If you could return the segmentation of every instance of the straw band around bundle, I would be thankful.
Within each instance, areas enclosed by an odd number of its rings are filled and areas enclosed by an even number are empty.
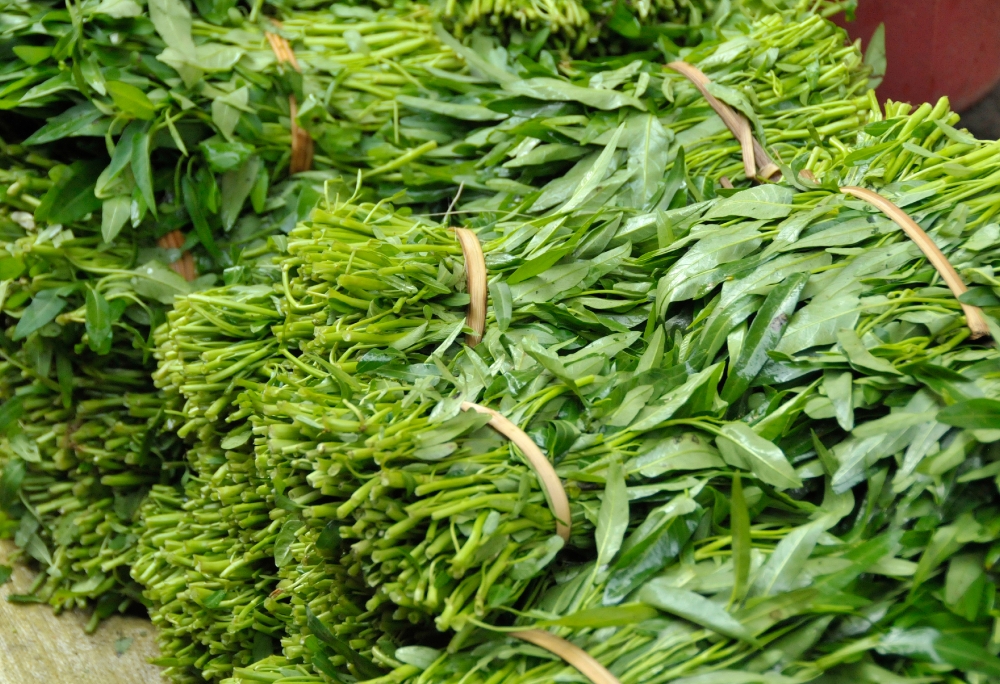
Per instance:
[[[587,652],[570,642],[547,631],[533,629],[510,633],[511,636],[535,645],[558,656],[576,669],[594,684],[620,684],[619,680],[609,671]]]
[[[490,415],[489,425],[516,445],[526,457],[530,465],[535,472],[546,495],[556,522],[556,532],[565,541],[569,540],[571,529],[571,514],[567,495],[559,478],[552,465],[532,439],[516,425],[497,411],[471,402],[463,402],[461,406],[463,411],[471,410]]]
[[[943,279],[958,300],[968,289],[950,262],[922,228],[906,213],[886,198],[870,190],[853,186],[839,188],[842,193],[864,200],[879,209],[896,223],[910,239],[914,241]],[[959,302],[967,318],[967,324],[971,331],[973,340],[991,335],[982,312],[978,307]]]
[[[183,277],[186,281],[190,282],[194,280],[197,276],[192,254],[188,251],[184,251],[179,259],[173,262],[169,265],[171,269]],[[161,237],[157,243],[160,248],[167,249],[178,249],[182,248],[186,240],[184,234],[178,230],[174,230]]]
[[[455,231],[463,252],[467,279],[467,292],[470,298],[467,313],[467,322],[474,332],[466,336],[466,343],[471,347],[475,347],[482,339],[485,329],[487,302],[487,273],[484,254],[480,243],[475,233],[468,229],[460,228]]]
[[[289,94],[289,114],[291,122],[291,157],[288,170],[292,174],[310,170],[312,166],[314,148],[313,141],[307,131],[298,126],[296,121],[297,115],[297,102],[294,94]],[[289,43],[285,38],[275,33],[267,32],[265,35],[279,62],[290,64],[296,71],[301,72],[301,68]],[[279,22],[273,22],[279,27]]]
[[[679,73],[695,85],[712,108],[719,116],[740,144],[742,152],[745,176],[749,179],[757,178],[768,181],[781,171],[754,136],[750,123],[745,116],[711,94],[707,87],[711,82],[709,78],[695,66],[682,61],[674,61],[665,66]]]

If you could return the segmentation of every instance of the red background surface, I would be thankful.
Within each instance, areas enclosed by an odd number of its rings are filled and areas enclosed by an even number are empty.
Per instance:
[[[844,24],[853,38],[862,38],[865,49],[878,24],[885,22],[888,66],[885,79],[878,90],[879,100],[889,99],[914,103],[933,102],[943,95],[949,96],[953,109],[960,111],[969,107],[990,91],[1000,80],[1000,0],[859,0],[856,21]]]

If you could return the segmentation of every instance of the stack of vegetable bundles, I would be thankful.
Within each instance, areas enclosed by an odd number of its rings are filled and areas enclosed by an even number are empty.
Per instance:
[[[1000,677],[993,568],[999,556],[1000,417],[999,282],[997,144],[972,139],[943,100],[935,105],[878,105],[869,86],[882,70],[826,19],[840,3],[681,3],[642,7],[415,5],[390,9],[202,6],[155,0],[147,7],[105,2],[64,11],[22,4],[6,23],[21,62],[6,96],[22,122],[41,112],[62,112],[20,145],[6,145],[5,309],[2,506],[20,520],[16,542],[45,569],[29,599],[66,607],[97,599],[96,619],[141,600],[158,628],[165,673],[176,682],[679,682],[988,682]],[[924,229],[967,286],[959,291],[907,232],[862,198],[868,189],[895,203]],[[560,40],[580,52],[597,33],[586,12],[608,15],[607,29],[656,50],[571,61]],[[778,171],[752,163],[716,111],[741,115]],[[111,162],[62,164],[47,158],[86,153],[104,135]],[[187,249],[203,278],[189,283],[166,268]],[[697,66],[709,85],[695,84],[667,61]],[[178,228],[193,236],[164,249],[155,240]],[[499,39],[470,26],[500,26]]]

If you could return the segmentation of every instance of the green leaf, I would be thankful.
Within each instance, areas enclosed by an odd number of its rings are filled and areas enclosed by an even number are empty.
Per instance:
[[[503,120],[507,118],[506,114],[500,113],[478,105],[453,103],[444,101],[420,98],[401,94],[396,96],[396,101],[409,108],[433,113],[461,120],[482,122]]]
[[[244,205],[252,190],[262,166],[261,160],[256,156],[251,156],[237,169],[227,172],[222,176],[220,184],[221,198],[221,204],[219,214],[224,230],[228,232],[232,229],[240,215]]]
[[[656,578],[646,583],[639,591],[636,597],[638,601],[705,627],[725,636],[748,642],[754,642],[753,637],[747,628],[726,611],[722,606],[707,599],[696,593],[671,586],[669,578]]]
[[[396,649],[393,657],[397,660],[405,664],[412,665],[421,669],[425,670],[441,657],[443,651],[425,646],[404,646]]]
[[[846,431],[851,431],[854,426],[853,385],[853,375],[849,372],[826,371],[824,374],[823,387],[834,408],[835,416],[841,428]]]
[[[718,283],[730,277],[720,266],[740,261],[757,250],[762,242],[758,223],[746,222],[713,231],[685,252],[658,281],[656,296],[657,315],[663,318],[670,303],[687,300],[705,295]]]
[[[777,545],[765,564],[758,572],[750,591],[752,596],[770,596],[782,593],[795,588],[805,564],[817,543],[821,534],[826,530],[827,519],[821,518],[808,524],[797,527],[787,534]]]
[[[158,33],[163,39],[167,46],[174,49],[191,62],[195,59],[195,48],[192,36],[192,20],[190,12],[181,0],[150,0],[148,4],[149,15]]]
[[[18,495],[20,488],[26,474],[26,462],[19,458],[10,458],[5,465],[0,480],[0,508],[7,510],[19,500]],[[0,409],[0,414],[10,415],[9,408],[16,399],[17,417],[23,409],[19,397],[15,397],[4,404]],[[4,418],[0,418],[1,423]]]
[[[67,303],[59,294],[62,288],[43,290],[37,293],[23,313],[15,329],[13,340],[23,339],[54,320],[59,313],[64,309]]]
[[[561,458],[572,446],[580,435],[580,431],[572,422],[565,420],[552,420],[546,430],[545,441],[545,447],[548,457],[553,460]]]
[[[628,106],[645,112],[646,107],[639,99],[618,91],[583,87],[553,78],[537,77],[521,80],[513,80],[502,83],[504,90],[514,95],[518,95],[544,101],[577,102],[598,109],[615,111]]]
[[[332,632],[312,611],[308,604],[305,609],[308,629],[322,642],[331,648],[335,654],[343,657],[351,664],[361,677],[366,679],[380,677],[383,672],[367,659],[359,654],[348,645],[348,643],[335,636]]]
[[[8,256],[0,258],[0,281],[11,280],[18,278],[24,273],[26,267],[23,257]]]
[[[861,370],[865,370],[880,374],[898,375],[902,374],[888,361],[871,354],[853,329],[846,328],[838,331],[837,336],[840,345],[852,366]]]
[[[340,526],[338,521],[334,520],[327,524],[317,539],[316,543],[316,547],[322,551],[330,553],[334,551],[340,546],[341,538],[339,531]]]
[[[254,147],[246,143],[238,141],[228,142],[216,136],[199,143],[199,147],[204,155],[210,169],[217,173],[224,173],[238,168],[244,164],[254,152]]]
[[[298,530],[304,526],[304,522],[296,518],[292,518],[286,520],[283,524],[280,531],[275,540],[274,551],[274,557],[275,563],[279,568],[293,563],[295,560],[292,554],[291,546],[296,542],[296,534]]]
[[[24,141],[24,145],[40,145],[76,135],[84,134],[92,129],[93,124],[99,120],[103,115],[90,101],[71,107],[58,115],[49,119],[46,124],[36,131]]]
[[[730,465],[748,470],[763,482],[782,489],[797,488],[802,486],[802,482],[780,448],[755,433],[749,426],[742,422],[725,423],[721,428],[722,436],[718,437],[716,442],[723,457]]]
[[[799,296],[809,279],[809,273],[797,273],[773,289],[766,298],[750,326],[738,357],[731,364],[726,382],[720,395],[725,402],[732,403],[741,397],[768,360],[768,353],[776,348],[799,300]]]
[[[501,280],[497,280],[489,284],[489,291],[491,300],[498,329],[501,332],[505,332],[510,325],[512,313],[512,297],[510,288],[508,283]]]
[[[725,463],[715,448],[701,434],[690,432],[655,441],[651,449],[641,453],[628,464],[629,473],[637,472],[645,478],[657,478],[668,472],[684,470],[705,470],[725,467]]]
[[[101,163],[92,161],[75,161],[42,198],[41,203],[35,211],[35,222],[47,222],[51,224],[68,224],[76,221],[100,208],[103,202],[95,196],[95,178]]]
[[[465,61],[473,71],[478,73],[498,84],[514,81],[518,78],[515,74],[495,65],[484,59],[475,51],[463,45],[440,24],[436,23],[434,27],[435,35]]]
[[[1000,401],[986,398],[977,398],[956,403],[939,411],[936,418],[937,421],[944,424],[967,429],[979,430],[996,429],[1000,428]]]
[[[509,286],[525,281],[544,272],[550,268],[566,255],[573,251],[574,245],[571,244],[564,247],[552,249],[523,263],[512,273],[506,279],[506,284]]]
[[[143,8],[133,0],[101,0],[100,4],[92,10],[96,13],[102,13],[117,18],[137,17],[143,15]]]
[[[751,534],[751,523],[748,509],[745,498],[740,473],[735,473],[733,480],[730,504],[730,519],[732,542],[732,555],[734,570],[734,580],[731,601],[741,601],[746,594],[751,566],[752,541]]]
[[[394,350],[384,350],[375,348],[368,350],[358,361],[356,369],[356,373],[367,373],[375,370],[394,361],[401,360],[401,355]]]
[[[121,81],[106,81],[105,86],[115,105],[124,113],[141,120],[152,120],[155,115],[155,106],[145,93],[135,86]]]
[[[860,439],[884,435],[905,430],[914,426],[934,420],[937,412],[933,411],[919,412],[898,411],[878,419],[866,422],[853,429],[854,436]]]
[[[589,153],[589,149],[583,146],[558,143],[539,145],[525,154],[515,157],[502,164],[502,168],[519,168],[545,164],[555,161],[565,161],[578,159]]]
[[[880,85],[887,71],[886,41],[885,34],[885,27],[884,23],[880,23],[869,41],[869,43],[864,55],[864,64],[872,69],[869,78],[868,87],[873,90]]]
[[[157,210],[153,188],[153,181],[150,157],[152,132],[145,126],[141,132],[136,132],[133,141],[131,151],[131,167],[133,176],[145,202],[154,217],[157,217]]]
[[[218,263],[223,256],[216,243],[204,209],[202,205],[201,195],[197,192],[194,182],[189,176],[185,176],[181,181],[184,205],[195,229],[195,233],[206,250]]]
[[[12,575],[13,571],[13,567],[6,565],[0,565],[0,586],[7,583]]]
[[[627,540],[611,570],[605,589],[602,602],[605,606],[618,604],[627,596],[678,556],[697,525],[697,512],[702,509],[687,496],[680,496],[650,513],[645,520]]]
[[[15,45],[12,49],[14,54],[29,65],[34,66],[48,59],[52,54],[52,46],[47,46]]]
[[[102,237],[105,242],[109,243],[113,242],[129,218],[131,210],[131,198],[126,195],[120,195],[103,200],[102,209]]]
[[[840,295],[831,300],[813,301],[795,313],[788,325],[776,351],[791,355],[812,347],[832,344],[838,341],[838,331],[847,328],[853,328],[860,316],[858,297],[849,295]]]
[[[4,432],[22,416],[24,411],[22,400],[20,396],[15,395],[0,405],[0,432]]]
[[[584,174],[572,195],[562,207],[560,212],[568,212],[582,205],[589,198],[600,182],[606,178],[612,162],[617,151],[617,146],[626,126],[622,124],[615,131],[610,140],[589,170]]]
[[[626,38],[635,39],[639,37],[642,31],[642,27],[639,21],[629,10],[625,3],[615,3],[613,12],[607,19],[607,26],[613,31]]]
[[[911,594],[946,560],[962,548],[965,542],[959,541],[962,531],[959,525],[954,524],[941,527],[935,530],[918,563],[912,581]]]
[[[132,160],[132,146],[135,136],[141,132],[144,126],[143,122],[133,121],[125,128],[120,136],[109,164],[100,174],[96,182],[95,195],[103,199],[114,195],[123,193],[115,189],[118,184],[119,176]]]
[[[662,423],[671,419],[692,396],[705,385],[711,386],[717,381],[722,369],[722,364],[716,364],[691,376],[680,386],[668,392],[661,397],[652,405],[646,406],[639,414],[633,424],[629,426],[630,430],[638,432],[652,429]]]
[[[651,114],[633,116],[627,123],[631,141],[628,148],[628,169],[635,173],[628,185],[632,193],[632,205],[640,209],[645,208],[654,197],[664,177],[670,150],[670,136],[657,117]]]
[[[619,461],[615,459],[610,464],[607,471],[605,491],[599,512],[596,529],[597,563],[598,567],[605,565],[612,560],[620,548],[629,523],[629,508],[624,469]]]
[[[112,320],[110,307],[103,295],[94,288],[88,287],[86,293],[86,329],[91,350],[103,355],[110,352],[112,340]]]
[[[157,261],[151,261],[134,270],[133,286],[137,294],[154,300],[164,304],[171,304],[176,296],[191,293],[192,286],[181,276]]]
[[[728,217],[744,217],[754,219],[771,219],[788,217],[791,212],[794,190],[790,187],[773,184],[763,184],[739,192],[716,203],[705,216],[705,220]]]

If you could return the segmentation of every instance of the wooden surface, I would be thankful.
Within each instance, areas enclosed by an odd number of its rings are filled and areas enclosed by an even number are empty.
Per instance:
[[[14,574],[9,582],[0,587],[0,684],[162,684],[159,668],[148,663],[148,659],[157,655],[154,630],[150,622],[140,617],[114,616],[104,621],[92,636],[83,632],[89,616],[81,611],[67,612],[56,618],[48,605],[30,604],[13,604],[6,601],[8,594],[24,593],[31,583],[32,573],[23,566],[15,565]],[[15,548],[10,541],[0,539],[0,563],[9,564],[6,556]],[[132,642],[124,649],[129,638]]]

